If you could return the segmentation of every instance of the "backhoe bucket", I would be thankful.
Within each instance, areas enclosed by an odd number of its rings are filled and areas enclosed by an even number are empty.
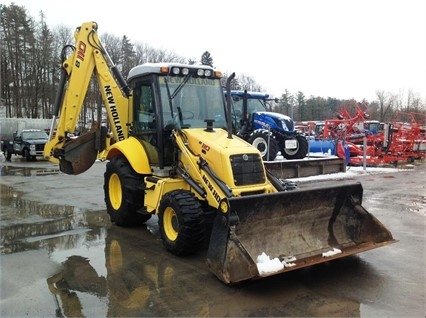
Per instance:
[[[231,284],[250,279],[266,277],[348,256],[396,242],[387,228],[361,206],[363,190],[361,183],[352,183],[323,188],[318,188],[232,198],[229,199],[230,213],[217,215],[213,227],[207,257],[207,263],[211,271],[224,283]]]
[[[61,171],[67,174],[72,174],[76,175],[84,172],[91,167],[97,158],[98,152],[100,148],[101,132],[97,125],[93,125],[90,131],[74,139],[72,139],[66,142],[61,150],[61,154],[59,157],[59,167]]]

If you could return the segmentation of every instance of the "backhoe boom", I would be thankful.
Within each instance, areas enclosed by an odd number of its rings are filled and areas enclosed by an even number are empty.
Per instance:
[[[51,139],[45,147],[45,157],[55,162],[59,160],[61,171],[70,174],[79,174],[90,168],[100,152],[105,150],[104,155],[106,155],[110,142],[128,139],[130,126],[129,119],[130,112],[128,106],[130,91],[126,82],[114,65],[99,40],[97,32],[97,23],[89,22],[76,29],[74,36],[76,47],[72,47],[72,53],[63,61],[61,69],[62,77],[55,102],[55,115],[51,127]],[[106,111],[111,130],[111,135],[107,135],[106,131],[98,123],[94,123],[85,137],[73,139],[68,137],[75,132],[78,119],[83,107],[90,82],[95,75]],[[55,134],[54,131],[56,117],[60,114]]]

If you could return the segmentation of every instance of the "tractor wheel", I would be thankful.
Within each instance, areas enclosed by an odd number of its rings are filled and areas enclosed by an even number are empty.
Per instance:
[[[4,155],[7,161],[10,161],[11,159],[12,154],[11,153],[8,149],[7,147],[5,148],[4,149]]]
[[[132,168],[127,160],[124,156],[115,156],[106,164],[106,171],[104,175],[104,192],[107,211],[112,222],[120,226],[138,226],[144,223],[151,218],[151,214],[143,211],[144,205],[144,176],[136,173]]]
[[[249,136],[248,142],[260,151],[263,160],[268,161],[274,161],[278,152],[278,146],[276,140],[272,134],[270,136],[268,131],[264,130],[256,130]],[[268,154],[268,147],[270,152]],[[269,143],[269,147],[268,146]]]
[[[297,144],[296,148],[292,149],[285,148],[283,144],[281,148],[281,153],[285,159],[301,159],[305,158],[308,153],[308,141],[306,137],[302,135],[297,135],[296,138]]]
[[[180,256],[193,254],[202,247],[204,241],[205,235],[204,213],[199,202],[192,192],[184,190],[176,190],[166,193],[160,203],[158,218],[159,228],[160,234],[165,248],[173,254]]]

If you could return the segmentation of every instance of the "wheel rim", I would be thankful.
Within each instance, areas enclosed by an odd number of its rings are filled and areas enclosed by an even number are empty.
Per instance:
[[[169,207],[167,207],[164,212],[163,219],[163,224],[164,232],[167,237],[167,239],[171,241],[175,241],[178,235],[179,226],[177,217],[176,213],[173,208]]]
[[[267,151],[267,143],[265,142],[263,138],[258,137],[253,140],[252,144],[255,148],[259,150],[262,156],[266,155]]]
[[[284,151],[287,154],[293,156],[297,154],[299,150],[299,146],[298,144],[297,148],[293,149],[289,149],[285,148]]]
[[[118,210],[120,207],[122,203],[122,194],[121,183],[120,179],[118,175],[114,173],[115,174],[112,174],[109,180],[109,190],[108,188],[109,194],[109,198],[111,205],[112,206],[114,210]]]

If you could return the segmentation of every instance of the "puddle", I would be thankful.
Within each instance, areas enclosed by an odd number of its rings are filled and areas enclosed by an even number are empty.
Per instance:
[[[207,275],[212,282],[218,282],[204,268],[204,257],[190,257],[185,264],[176,261],[175,257],[165,251],[159,238],[157,221],[155,217],[148,221],[146,227],[126,228],[111,226],[108,214],[104,211],[91,211],[71,206],[50,204],[24,199],[22,193],[9,186],[0,184],[0,191],[2,203],[0,233],[0,250],[8,272],[20,276],[21,266],[17,259],[26,255],[25,266],[32,262],[36,265],[36,260],[29,261],[28,257],[34,253],[47,252],[46,264],[57,264],[55,271],[39,270],[44,275],[42,287],[29,284],[24,290],[35,294],[39,302],[41,295],[51,294],[51,303],[44,302],[43,311],[47,316],[46,310],[59,317],[73,317],[78,316],[95,317],[118,316],[142,316],[174,315],[182,313],[188,316],[205,316],[209,311],[208,302],[197,294],[190,297],[195,305],[188,307],[177,291],[189,286],[196,286],[203,276]],[[194,263],[203,268],[194,271]],[[38,259],[37,267],[44,268]],[[26,296],[19,292],[19,299]],[[8,291],[13,294],[13,290]]]
[[[21,167],[11,166],[5,165],[7,166],[1,166],[0,169],[0,176],[28,176],[26,177],[35,176],[50,175],[59,174],[60,170],[57,168],[48,168],[26,167]]]
[[[83,209],[71,206],[44,203],[23,199],[21,192],[15,190],[9,186],[1,184],[0,189],[1,207],[0,218],[1,222],[0,227],[0,252],[3,254],[9,254],[34,249],[45,248],[51,251],[50,246],[57,246],[65,245],[71,249],[73,239],[78,240],[82,237],[89,241],[98,235],[102,228],[110,226],[109,217],[105,211],[89,212]]]
[[[408,211],[416,213],[420,215],[426,216],[426,196],[417,196],[414,198],[412,198],[412,200],[408,205]]]
[[[396,196],[395,195],[394,201],[390,202],[381,195],[382,194],[370,195],[369,197],[365,198],[365,202],[369,202],[370,205],[379,206],[382,208],[387,205],[391,209],[395,209],[403,213],[412,213],[424,216],[426,216],[426,196],[414,193]],[[370,212],[374,214],[372,209]],[[399,202],[405,202],[402,204]]]

